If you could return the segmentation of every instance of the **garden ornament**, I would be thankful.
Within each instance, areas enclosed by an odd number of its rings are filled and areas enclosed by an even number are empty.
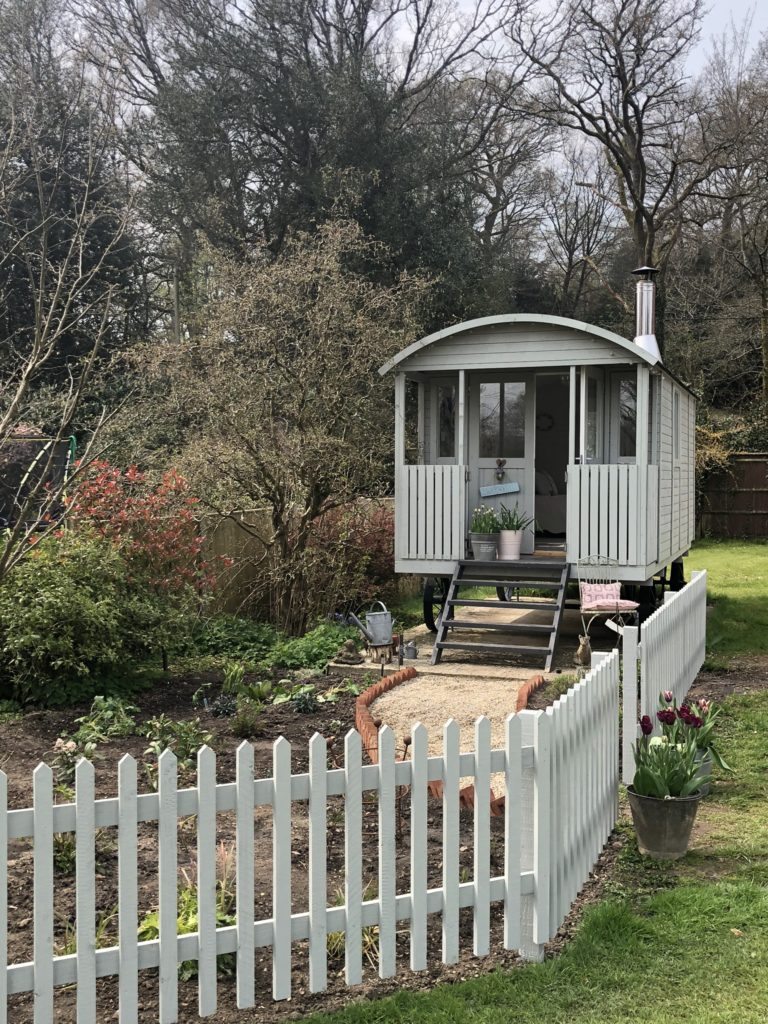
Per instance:
[[[574,659],[576,665],[586,668],[590,667],[592,654],[589,635],[579,635],[579,644]]]
[[[343,664],[355,665],[360,664],[364,661],[364,657],[358,651],[353,639],[347,639],[338,653],[335,658],[336,662]]]

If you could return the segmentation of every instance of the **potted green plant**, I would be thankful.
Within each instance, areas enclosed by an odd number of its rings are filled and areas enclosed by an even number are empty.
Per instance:
[[[663,691],[659,696],[659,707],[657,717],[662,726],[663,736],[668,743],[676,743],[684,742],[687,735],[691,735],[696,745],[696,759],[700,766],[704,777],[702,783],[702,795],[706,795],[710,792],[712,767],[713,761],[724,772],[732,773],[732,769],[726,763],[717,749],[714,738],[715,723],[720,713],[720,708],[711,701],[702,698],[695,702],[685,702],[678,707],[672,691]]]
[[[508,509],[502,502],[499,517],[499,523],[500,527],[498,549],[498,557],[503,560],[519,560],[524,532],[534,523],[534,518],[520,511],[517,502],[513,510]]]
[[[497,559],[497,547],[499,528],[499,521],[495,510],[485,505],[481,505],[473,510],[470,531],[470,542],[474,559],[480,561],[491,561]]]
[[[632,784],[628,788],[628,797],[640,852],[657,860],[675,860],[686,854],[699,803],[702,797],[701,788],[703,777],[700,764],[696,760],[696,744],[690,732],[683,742],[671,743],[661,737],[651,738],[654,726],[650,717],[646,715],[640,721],[642,736],[633,747],[636,769]]]

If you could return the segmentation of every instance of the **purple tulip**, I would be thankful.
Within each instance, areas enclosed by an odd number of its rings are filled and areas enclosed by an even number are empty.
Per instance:
[[[644,715],[640,720],[640,724],[641,730],[644,736],[652,735],[653,730],[653,724],[651,719],[648,715]]]
[[[660,722],[667,725],[673,725],[676,720],[676,716],[674,710],[670,708],[671,709],[664,709],[657,712],[657,717]]]
[[[662,696],[666,703],[671,703],[674,699],[674,695],[672,691],[666,690],[668,691],[663,691]]]

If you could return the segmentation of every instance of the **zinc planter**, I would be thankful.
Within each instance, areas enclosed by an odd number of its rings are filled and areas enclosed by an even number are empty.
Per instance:
[[[484,534],[471,532],[470,535],[470,540],[473,556],[476,561],[495,561],[497,558],[497,550],[498,534]]]
[[[691,796],[665,799],[638,795],[630,785],[627,792],[640,853],[657,860],[678,860],[686,854],[699,803],[702,796],[700,791]]]
[[[501,530],[498,536],[498,558],[501,560],[519,560],[521,552],[524,530]]]

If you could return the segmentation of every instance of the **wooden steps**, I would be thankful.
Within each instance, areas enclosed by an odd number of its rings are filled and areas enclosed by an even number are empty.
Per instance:
[[[458,562],[449,586],[446,601],[438,625],[438,631],[432,654],[432,664],[439,664],[444,651],[460,650],[525,655],[543,662],[544,671],[550,671],[561,624],[570,567],[561,560],[522,559],[515,562],[498,561],[484,562],[465,560]],[[456,618],[456,609],[466,607],[499,610],[534,610],[552,615],[549,623],[529,623],[480,616],[476,619]],[[493,587],[509,597],[509,592],[533,589],[553,592],[551,597],[538,600],[503,600],[460,597],[463,587]],[[461,639],[462,630],[476,633],[490,632],[489,641]],[[543,643],[523,644],[516,642],[520,635],[546,637]],[[510,643],[501,642],[503,633],[510,635]]]

